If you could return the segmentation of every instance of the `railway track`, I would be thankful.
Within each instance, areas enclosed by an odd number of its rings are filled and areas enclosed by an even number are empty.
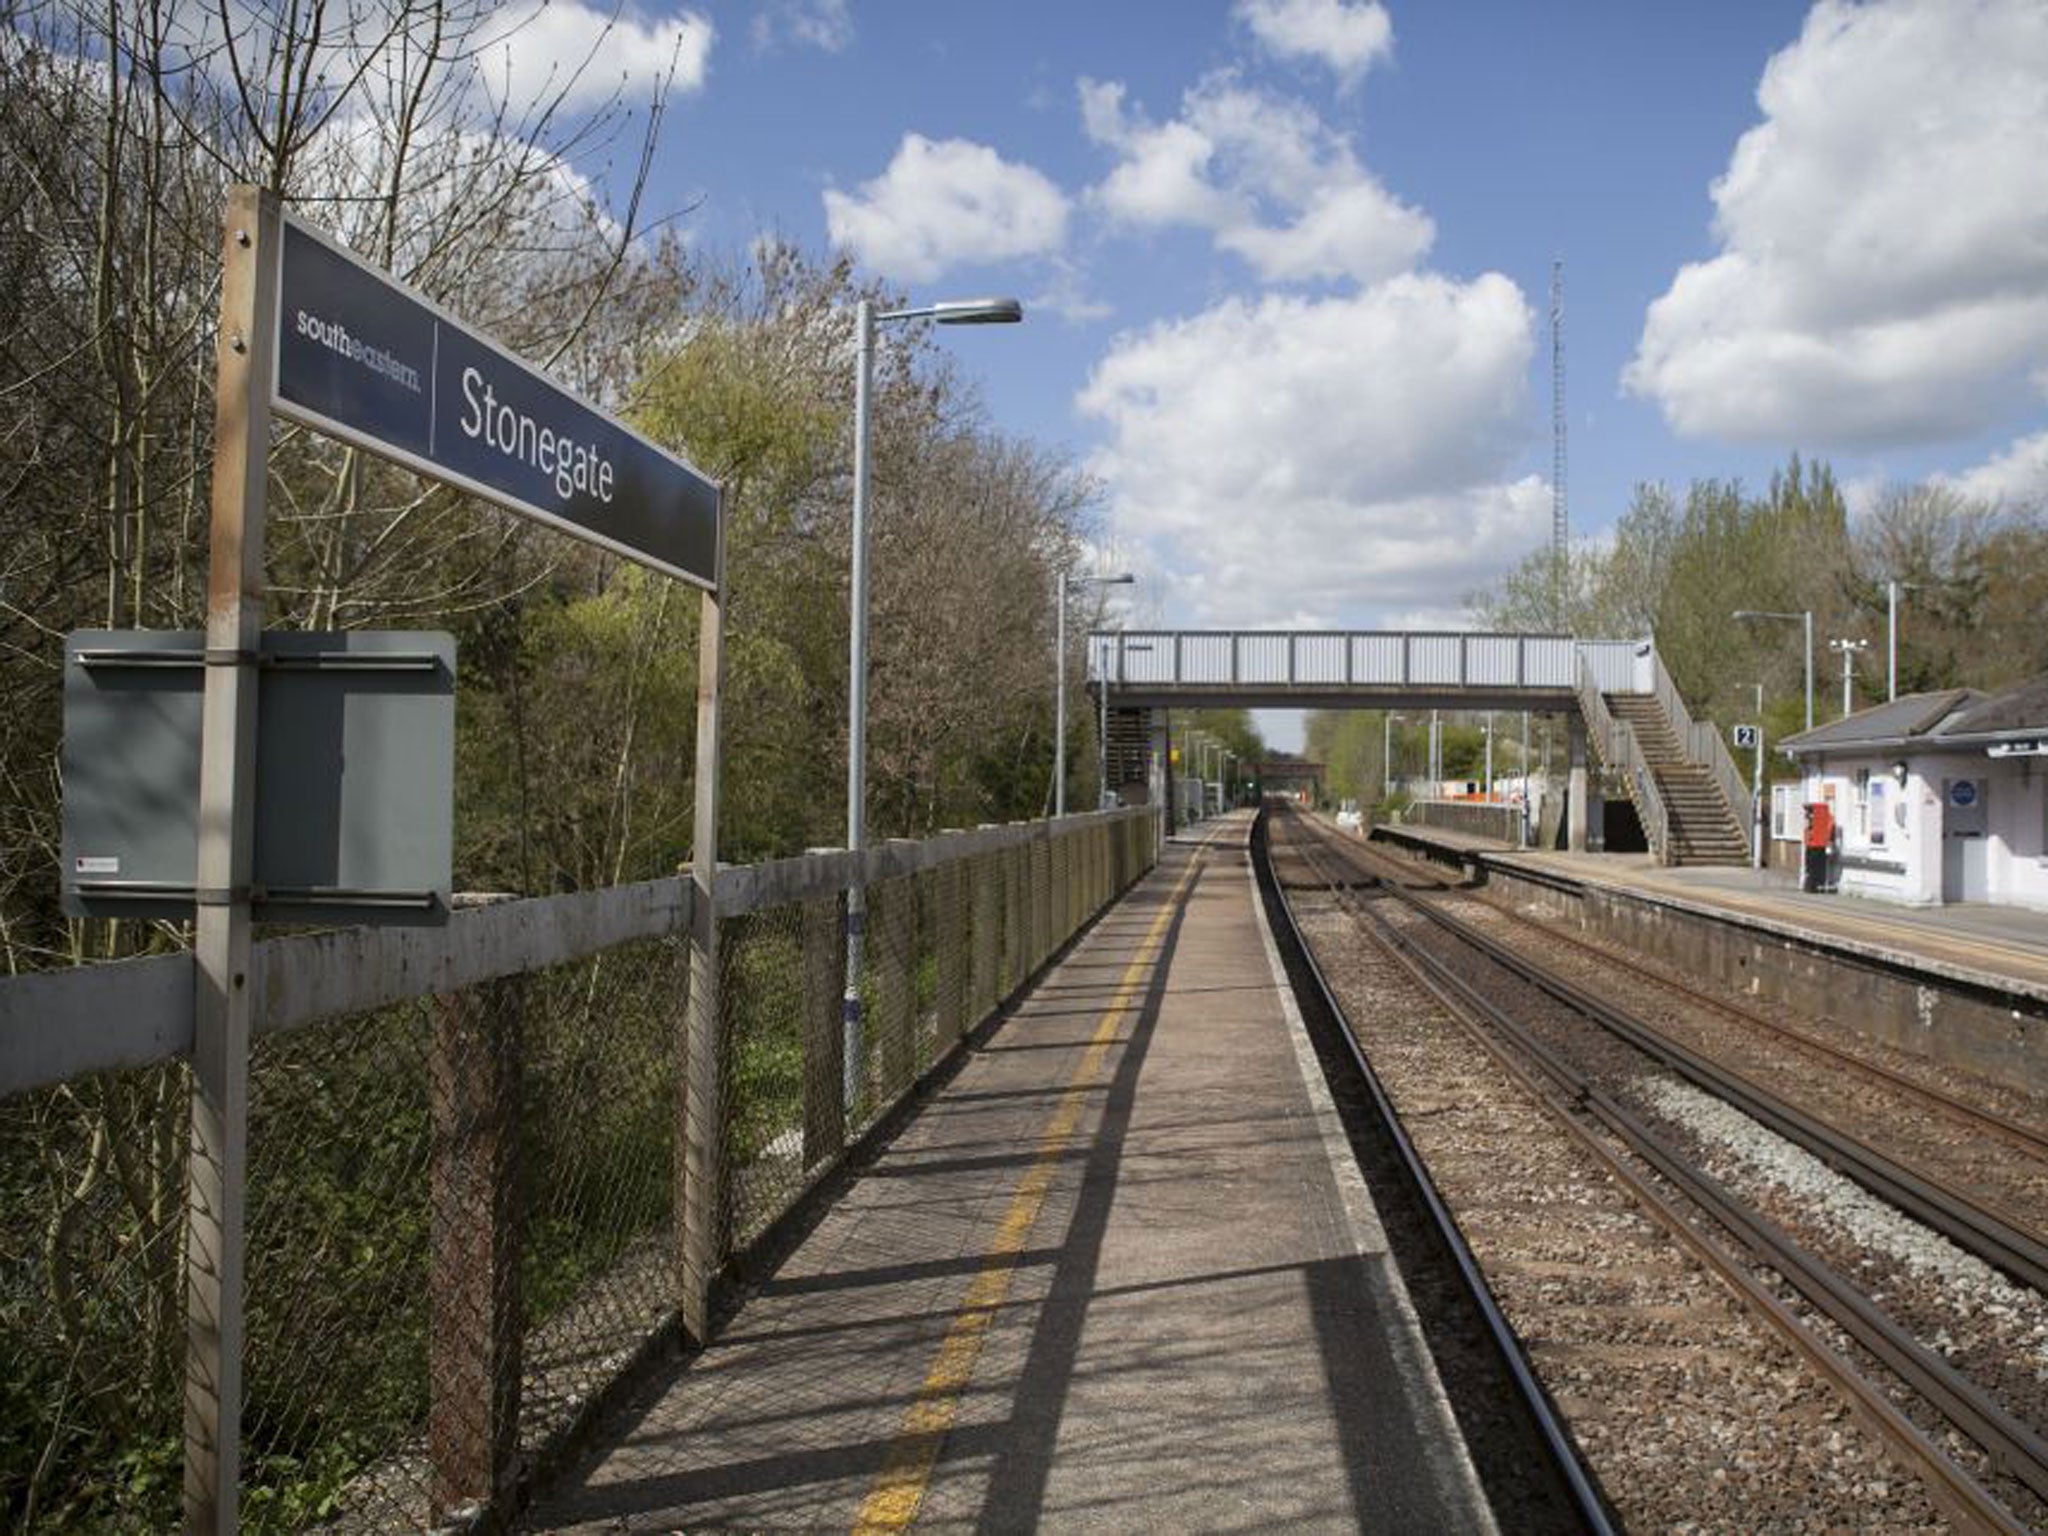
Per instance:
[[[1308,823],[1289,817],[1281,836],[1301,891],[1319,893],[1343,921],[1323,931],[1337,943],[1365,928],[1522,1090],[1539,1098],[1629,1197],[1717,1273],[1781,1339],[1831,1382],[1861,1420],[1918,1472],[1931,1498],[1951,1519],[1971,1528],[2018,1530],[2048,1509],[2048,1448],[2027,1419],[1960,1371],[1778,1223],[1699,1168],[1682,1141],[1612,1086],[1612,1073],[1591,1069],[1559,1045],[1557,1028],[1531,1026],[1532,996],[1583,1021],[1708,1093],[1724,1094],[1773,1127],[1811,1137],[1818,1154],[1992,1249],[2007,1272],[2040,1274],[2044,1256],[2026,1233],[1831,1127],[1821,1127],[1765,1090],[1642,1025],[1622,1009],[1438,909],[1428,894],[1405,889],[1409,873],[1364,873],[1358,844],[1344,844],[1344,867]],[[1978,1450],[1949,1455],[1942,1444],[1960,1430]],[[1735,1237],[1735,1250],[1708,1232],[1709,1224]],[[1923,1427],[1893,1399],[1908,1394]],[[1483,957],[1484,986],[1471,979],[1474,957]],[[1454,963],[1440,951],[1447,942],[1463,957]],[[1503,989],[1516,1000],[1511,1009],[1497,1000]],[[1822,1336],[1839,1329],[1847,1348]]]
[[[1556,924],[1544,922],[1493,897],[1484,887],[1470,887],[1416,867],[1404,879],[1413,887],[1460,895],[1499,911],[1524,925],[1539,926],[1546,940],[1573,949],[1601,968],[1621,970],[1643,984],[1682,997],[1689,1006],[1714,1013],[1738,1028],[1753,1032],[1828,1067],[1844,1069],[1878,1087],[1909,1099],[1918,1107],[1953,1124],[1958,1131],[1989,1136],[2048,1168],[2048,1128],[2013,1115],[2003,1114],[1854,1049],[1823,1038],[1698,987],[1612,947],[1595,943]]]

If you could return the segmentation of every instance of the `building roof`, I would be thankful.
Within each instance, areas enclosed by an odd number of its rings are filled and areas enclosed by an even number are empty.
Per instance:
[[[1907,748],[1968,750],[2007,737],[2048,735],[2048,672],[2005,692],[1991,696],[1974,689],[1954,689],[1907,695],[1784,739],[1779,748],[1792,755],[1863,751],[1888,751]]]
[[[1984,700],[1985,695],[1965,688],[1906,695],[1784,739],[1779,749],[1794,754],[1864,748],[1879,749],[1922,741],[1960,708],[1970,708]]]
[[[1943,736],[1974,736],[2015,732],[2033,734],[2048,730],[2048,672],[2013,689],[1961,710],[1943,725]]]

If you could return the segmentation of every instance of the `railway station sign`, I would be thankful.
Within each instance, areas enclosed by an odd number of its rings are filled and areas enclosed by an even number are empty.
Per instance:
[[[716,482],[452,318],[439,307],[286,212],[279,241],[278,330],[272,406],[278,413],[703,588],[715,589],[719,577],[720,501]]]

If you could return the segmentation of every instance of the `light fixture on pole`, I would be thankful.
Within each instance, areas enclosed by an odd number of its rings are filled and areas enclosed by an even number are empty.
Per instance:
[[[865,746],[867,694],[868,522],[870,475],[870,408],[875,330],[878,325],[924,319],[947,325],[1017,323],[1023,316],[1021,303],[1013,298],[944,301],[930,305],[876,313],[869,299],[857,303],[853,513],[851,536],[850,642],[847,846],[857,856],[865,846]],[[856,857],[855,872],[847,892],[846,929],[847,966],[843,1004],[843,1103],[849,1110],[857,1103],[862,1074],[860,979],[864,917],[864,884]]]
[[[1391,726],[1396,720],[1405,722],[1406,716],[1389,711],[1383,713],[1383,780],[1382,801],[1390,799],[1393,793],[1394,779],[1391,751]]]
[[[1843,638],[1829,641],[1829,648],[1839,652],[1843,659],[1843,712],[1844,718],[1852,712],[1853,704],[1852,690],[1854,656],[1869,648],[1869,641]]]
[[[1070,585],[1088,585],[1105,586],[1133,584],[1135,578],[1130,574],[1102,577],[1071,577],[1063,569],[1057,576],[1056,621],[1056,706],[1054,768],[1055,796],[1054,813],[1056,817],[1066,815],[1066,764],[1065,751],[1066,695],[1065,683],[1067,594]],[[1102,676],[1098,683],[1106,700],[1107,676],[1107,654],[1102,659]],[[1106,727],[1106,703],[1103,719]],[[1103,749],[1106,768],[1106,744]]]
[[[1805,729],[1810,731],[1814,724],[1814,650],[1813,615],[1811,609],[1794,612],[1751,610],[1734,610],[1732,617],[1739,619],[1768,619],[1803,623],[1805,644]]]

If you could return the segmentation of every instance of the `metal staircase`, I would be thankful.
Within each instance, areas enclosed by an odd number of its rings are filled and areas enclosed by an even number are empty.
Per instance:
[[[1750,836],[1745,819],[1730,803],[1713,765],[1689,757],[1659,698],[1654,694],[1608,694],[1604,700],[1614,720],[1631,729],[1665,812],[1667,845],[1659,852],[1665,863],[1745,866],[1750,858]]]

